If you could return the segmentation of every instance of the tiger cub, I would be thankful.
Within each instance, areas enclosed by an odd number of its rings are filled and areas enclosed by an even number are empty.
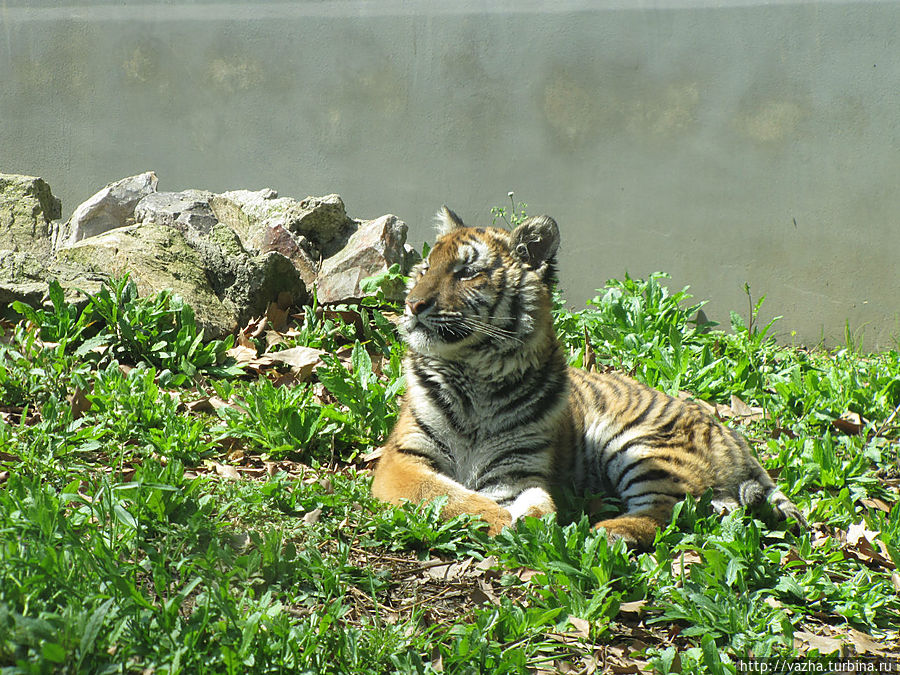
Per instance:
[[[482,517],[492,535],[524,516],[539,516],[556,511],[556,490],[573,490],[580,494],[613,494],[624,503],[625,514],[595,523],[609,534],[641,548],[652,544],[658,527],[669,522],[673,506],[688,493],[699,495],[713,487],[715,506],[725,508],[769,502],[778,517],[806,525],[800,511],[774,484],[740,436],[703,412],[697,404],[678,400],[617,373],[597,374],[569,367],[552,325],[551,296],[559,238],[557,224],[548,216],[529,218],[511,232],[494,228],[469,228],[446,206],[438,215],[441,235],[427,257],[413,271],[400,330],[408,347],[405,363],[407,390],[398,419],[374,471],[372,495],[395,504],[405,499],[417,502],[445,495],[444,518],[466,513]]]

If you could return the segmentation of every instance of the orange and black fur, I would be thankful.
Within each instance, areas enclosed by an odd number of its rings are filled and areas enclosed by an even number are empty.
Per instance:
[[[559,238],[557,224],[547,216],[529,218],[511,232],[494,228],[468,228],[446,207],[439,215],[443,234],[412,275],[401,329],[409,349],[404,366],[408,387],[397,424],[387,442],[374,474],[372,491],[375,497],[395,504],[405,499],[417,502],[446,495],[445,518],[465,513],[481,516],[493,534],[526,515],[538,516],[557,511],[553,495],[564,489],[583,494],[613,494],[624,503],[625,514],[596,524],[633,545],[649,547],[659,526],[668,522],[674,505],[688,493],[698,496],[712,487],[715,505],[726,508],[769,502],[777,516],[806,524],[798,509],[774,484],[740,436],[703,412],[697,404],[678,400],[617,373],[597,374],[569,367],[552,325],[551,296]]]

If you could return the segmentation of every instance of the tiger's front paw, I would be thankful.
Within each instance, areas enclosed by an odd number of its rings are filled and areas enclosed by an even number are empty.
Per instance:
[[[489,536],[496,536],[505,527],[510,526],[512,522],[512,518],[508,510],[499,506],[497,512],[489,515],[487,514],[478,514],[489,523],[488,532]]]
[[[505,527],[509,526],[512,522],[512,517],[509,511],[490,499],[481,495],[473,494],[470,498],[467,507],[465,511],[479,517],[488,523],[488,535],[495,536]]]

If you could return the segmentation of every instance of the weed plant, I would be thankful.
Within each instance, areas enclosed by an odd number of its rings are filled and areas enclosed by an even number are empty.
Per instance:
[[[567,525],[531,518],[491,539],[471,516],[441,521],[439,503],[387,507],[370,499],[367,454],[382,443],[393,424],[404,385],[399,341],[391,326],[387,291],[401,279],[396,269],[368,282],[376,297],[329,314],[310,307],[273,349],[302,345],[327,351],[316,371],[300,382],[274,370],[257,373],[241,369],[227,353],[233,341],[204,341],[190,308],[169,293],[140,299],[132,282],[122,279],[73,306],[54,283],[46,310],[17,305],[22,321],[4,324],[0,346],[0,667],[3,673],[360,673],[634,671],[735,673],[738,658],[866,652],[898,656],[900,525],[897,410],[900,405],[900,360],[896,351],[863,354],[854,343],[834,350],[779,346],[772,322],[759,325],[760,301],[750,303],[747,318],[733,313],[728,333],[705,321],[687,291],[669,292],[661,275],[610,281],[582,311],[569,311],[558,297],[554,320],[573,365],[622,369],[654,387],[708,402],[747,436],[784,491],[805,511],[813,527],[799,537],[753,513],[712,514],[707,497],[682,501],[650,551],[636,553],[590,529],[587,516]]]

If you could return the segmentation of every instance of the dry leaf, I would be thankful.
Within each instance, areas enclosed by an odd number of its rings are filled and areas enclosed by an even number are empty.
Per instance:
[[[858,435],[865,426],[865,422],[857,413],[849,412],[844,414],[839,418],[832,421],[832,426],[843,433],[850,435]]]
[[[217,475],[232,480],[237,480],[240,478],[239,474],[234,466],[221,464],[217,462],[213,462],[213,467]]]
[[[432,649],[432,653],[431,666],[435,672],[443,672],[444,668],[443,667],[442,655],[441,653],[439,644],[436,643]]]
[[[307,378],[305,377],[298,377],[298,374],[292,370],[286,371],[288,372],[278,374],[272,381],[273,387],[291,387],[301,383]]]
[[[795,548],[791,548],[788,552],[781,557],[781,565],[787,567],[791,563],[799,562],[803,564],[800,565],[790,565],[791,568],[801,567],[805,567],[805,562],[799,555],[799,551]]]
[[[315,509],[306,513],[302,518],[302,523],[309,525],[317,523],[319,519],[323,508],[319,507]]]
[[[498,565],[499,561],[496,556],[491,555],[486,557],[474,565],[474,569],[483,572],[491,570]]]
[[[325,352],[321,350],[302,346],[298,346],[285,350],[264,355],[277,362],[290,366],[292,370],[299,380],[302,381],[311,375],[315,367],[319,365],[325,365],[320,356]]]
[[[861,539],[871,541],[877,537],[880,533],[877,531],[867,529],[864,522],[862,522],[851,524],[848,528],[846,534],[846,543],[852,545],[858,545]]]
[[[382,455],[384,451],[384,447],[378,447],[367,453],[361,457],[361,461],[367,464],[373,462],[378,459]]]
[[[266,312],[266,318],[274,331],[281,332],[287,328],[288,311],[280,307],[274,302],[270,302]]]
[[[568,617],[568,621],[575,629],[575,633],[579,636],[585,638],[590,638],[590,622],[582,618],[571,615]]]
[[[867,538],[861,538],[856,545],[855,549],[845,548],[844,551],[861,562],[868,564],[874,563],[893,570],[895,566],[885,545],[880,539],[871,540]]]
[[[890,513],[891,508],[888,504],[881,500],[877,498],[864,498],[860,500],[861,504],[867,507],[876,509],[882,511],[886,513]]]
[[[252,346],[238,345],[226,351],[227,355],[235,359],[238,364],[246,364],[256,360],[257,356],[256,349]]]
[[[848,634],[858,654],[880,654],[885,651],[885,647],[875,642],[871,636],[855,629],[849,627]]]
[[[900,593],[900,575],[896,571],[891,574],[891,579],[895,592]]]
[[[673,577],[679,577],[684,573],[688,571],[691,565],[703,562],[701,556],[694,551],[686,551],[681,555],[672,561],[672,573]]]
[[[206,396],[199,399],[192,401],[183,404],[185,409],[191,412],[210,412],[214,409],[210,402],[210,397]]]
[[[805,650],[813,649],[817,649],[821,655],[831,654],[841,649],[841,641],[833,638],[815,634],[805,631],[794,631],[794,646],[799,649],[805,647]]]
[[[450,581],[466,575],[473,562],[473,558],[470,557],[460,562],[453,562],[445,563],[438,559],[434,559],[435,564],[429,564],[424,570],[425,575],[435,580]]]
[[[254,347],[252,340],[262,335],[267,325],[267,320],[264,316],[250,321],[244,328],[239,331],[238,338],[238,345],[245,347]]]
[[[521,568],[514,573],[522,582],[529,582],[536,575],[540,573],[536,570],[528,568]]]
[[[622,603],[619,607],[619,613],[634,614],[641,615],[647,603],[646,599],[637,601]]]
[[[80,419],[84,414],[90,410],[92,403],[87,399],[86,390],[79,387],[76,387],[74,391],[67,397],[67,401],[71,407],[72,411],[73,419]]]
[[[323,315],[325,319],[337,320],[348,325],[353,325],[358,335],[362,333],[363,325],[361,316],[358,311],[347,309],[338,310],[330,308],[325,308]]]
[[[752,408],[737,396],[732,394],[730,398],[730,406],[735,416],[748,416],[752,414]]]
[[[469,599],[476,604],[481,605],[486,603],[499,604],[499,601],[488,586],[482,582],[477,586],[472,588],[469,593]]]

